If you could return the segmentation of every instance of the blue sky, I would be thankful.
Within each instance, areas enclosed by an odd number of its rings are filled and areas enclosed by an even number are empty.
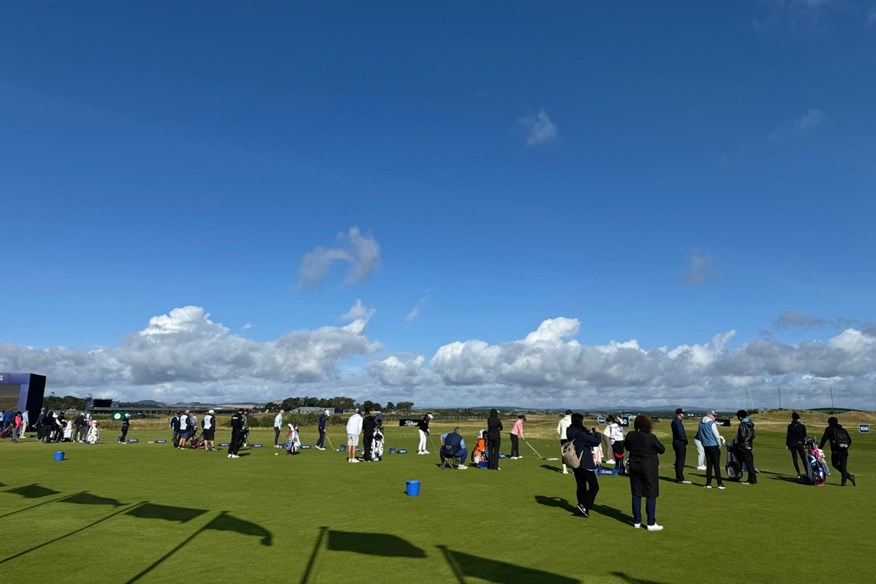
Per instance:
[[[876,409],[876,322],[873,218],[876,214],[876,1],[780,0],[724,3],[448,3],[213,3],[173,2],[5,3],[0,8],[0,193],[4,226],[0,254],[5,283],[0,289],[0,370],[46,373],[49,391],[139,399],[259,402],[294,395],[340,395],[432,405],[604,406],[619,404],[747,407],[746,388],[757,406],[787,406],[828,406],[832,387],[837,404]]]

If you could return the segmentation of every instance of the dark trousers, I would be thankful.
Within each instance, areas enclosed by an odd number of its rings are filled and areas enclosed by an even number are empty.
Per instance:
[[[241,431],[241,433],[232,433],[231,439],[229,443],[228,454],[232,454],[237,455],[239,450],[243,443],[244,435]]]
[[[806,470],[808,466],[807,458],[803,444],[798,444],[789,446],[795,471],[798,476],[801,475],[800,467],[798,464],[797,458],[799,458],[803,468],[803,474],[806,474]]]
[[[757,476],[755,472],[753,453],[751,449],[740,447],[738,449],[738,457],[740,464],[745,466],[747,468],[748,476],[748,481],[751,485],[757,483]]]
[[[487,442],[487,446],[488,468],[494,470],[499,469],[499,452],[501,441],[500,436],[495,438],[488,438]]]
[[[274,429],[275,433],[274,444],[275,446],[278,445],[281,431],[280,427],[275,426]]]
[[[675,456],[675,464],[674,464],[676,479],[678,481],[684,481],[684,470],[686,458],[686,449],[687,443],[682,441],[673,441],[672,445]]]
[[[613,455],[615,462],[615,467],[618,474],[621,475],[627,474],[624,465],[624,445],[623,441],[617,441],[612,443],[612,447]]]
[[[594,470],[587,470],[580,467],[573,470],[577,487],[576,493],[577,503],[582,506],[588,511],[592,509],[597,494],[599,490],[599,486],[596,474]]]
[[[324,447],[325,435],[325,429],[323,428],[319,428],[319,437],[316,443],[316,447],[320,448]]]
[[[835,469],[841,473],[841,484],[845,485],[849,475],[847,468],[848,451],[847,449],[835,451],[831,450],[831,464]]]
[[[364,454],[363,456],[364,460],[368,461],[372,460],[373,439],[373,435],[371,436],[366,435],[363,440],[363,446]]]
[[[720,468],[720,450],[719,446],[704,446],[706,462],[706,484],[711,485],[713,473],[717,480],[717,484],[722,487],[723,483]]]
[[[121,431],[121,435],[119,436],[118,441],[119,443],[123,443],[126,441],[126,437],[128,432],[128,427],[122,427]]]
[[[656,497],[646,497],[646,507],[647,525],[652,525],[656,524]],[[633,519],[635,524],[642,524],[641,505],[641,501],[642,497],[638,496],[632,496],[632,509]]]
[[[519,440],[518,436],[512,433],[510,434],[511,444],[511,457],[519,457]]]
[[[177,428],[172,431],[172,446],[176,448],[178,445],[180,438],[180,432]]]

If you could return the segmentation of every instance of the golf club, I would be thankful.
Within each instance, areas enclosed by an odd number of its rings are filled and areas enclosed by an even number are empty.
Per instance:
[[[435,443],[430,433],[429,435],[429,439],[431,446],[432,444],[433,451],[438,452],[435,448]]]
[[[328,441],[332,450],[334,450],[334,447],[329,435],[326,432],[326,438]]]
[[[523,439],[523,440],[537,456],[543,460],[549,460],[542,456],[526,439]],[[553,459],[551,460],[555,460],[557,459]]]

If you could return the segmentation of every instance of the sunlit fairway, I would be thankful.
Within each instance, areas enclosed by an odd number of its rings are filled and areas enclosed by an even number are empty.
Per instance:
[[[872,581],[876,504],[874,438],[857,433],[857,421],[874,421],[864,417],[841,419],[855,439],[848,466],[858,477],[858,486],[841,488],[836,473],[820,488],[798,485],[784,442],[785,416],[755,418],[758,428],[755,455],[761,483],[749,487],[729,482],[726,491],[702,489],[703,473],[694,469],[695,449],[689,448],[687,475],[693,485],[677,485],[673,479],[667,419],[658,423],[659,435],[669,451],[662,459],[658,520],[666,529],[656,534],[631,528],[628,483],[623,477],[601,477],[597,505],[589,520],[574,514],[574,477],[559,473],[559,462],[542,459],[521,443],[522,460],[502,459],[500,471],[438,469],[437,448],[428,456],[417,456],[415,430],[388,427],[386,447],[408,448],[409,455],[388,454],[381,463],[347,464],[342,452],[308,450],[293,457],[271,447],[274,432],[256,429],[250,442],[265,444],[232,461],[223,452],[183,451],[149,441],[168,438],[168,431],[132,426],[129,436],[140,442],[119,446],[111,429],[104,429],[103,444],[92,446],[77,444],[48,445],[32,440],[0,443],[0,572],[3,582],[325,582],[616,582],[669,583],[810,581],[814,578],[844,583]],[[557,457],[556,417],[529,416],[530,444],[545,458]],[[405,495],[406,480],[421,480],[420,496]],[[809,423],[820,437],[826,415],[810,415]],[[464,424],[463,434],[470,445],[481,423]],[[301,428],[305,445],[315,443],[315,428]],[[336,449],[343,442],[339,427],[329,435]],[[434,423],[433,437],[449,427]],[[57,450],[65,451],[65,461],[53,460]],[[216,438],[227,441],[229,432],[223,429]],[[505,435],[502,450],[507,453],[511,443]],[[721,429],[729,440],[735,427]]]

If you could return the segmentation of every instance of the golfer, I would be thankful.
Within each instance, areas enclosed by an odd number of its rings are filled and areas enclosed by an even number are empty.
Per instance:
[[[653,423],[650,417],[643,415],[638,415],[634,420],[634,430],[626,435],[624,441],[624,448],[629,454],[629,476],[632,499],[632,512],[635,529],[641,527],[642,522],[641,507],[642,498],[646,498],[646,513],[647,519],[646,530],[651,531],[661,531],[664,527],[656,523],[656,499],[659,495],[658,455],[665,453],[665,448],[652,432]]]
[[[712,476],[714,474],[717,480],[717,488],[721,490],[725,488],[721,475],[720,466],[720,446],[726,441],[720,434],[715,422],[716,414],[715,410],[709,410],[699,425],[698,432],[705,451],[706,465],[706,481],[705,488],[711,489]]]
[[[823,448],[826,442],[830,441],[831,451],[831,463],[833,467],[841,473],[841,486],[846,486],[847,479],[856,487],[855,474],[849,474],[847,469],[848,451],[851,445],[851,437],[847,431],[838,422],[837,417],[830,417],[828,420],[828,426],[825,430],[819,444],[819,448]]]
[[[285,413],[285,409],[280,409],[279,413],[275,417],[273,425],[275,434],[274,445],[275,448],[282,447],[279,443],[279,439],[282,427],[283,427],[283,418]]]
[[[787,426],[786,439],[786,448],[791,452],[792,460],[798,478],[802,478],[805,475],[807,467],[807,459],[804,445],[807,435],[806,427],[800,421],[800,416],[797,412],[793,412],[791,417],[793,421]],[[801,474],[800,463],[803,468],[803,473]],[[801,461],[798,465],[798,457]]]
[[[511,454],[510,458],[514,460],[522,458],[519,451],[519,439],[525,439],[523,428],[523,423],[526,419],[525,415],[519,415],[510,433],[511,445]]]
[[[676,482],[680,484],[691,484],[684,476],[684,471],[688,441],[683,423],[686,414],[682,408],[675,409],[675,417],[671,423],[672,437],[672,445],[675,456],[675,472]]]
[[[427,412],[417,424],[419,436],[418,454],[423,455],[430,454],[426,448],[427,437],[429,434],[429,422],[433,419],[433,415]]]
[[[320,415],[318,421],[318,428],[319,436],[315,446],[317,450],[325,450],[324,445],[326,434],[326,428],[328,423],[329,415],[330,415],[329,410],[324,410]]]

